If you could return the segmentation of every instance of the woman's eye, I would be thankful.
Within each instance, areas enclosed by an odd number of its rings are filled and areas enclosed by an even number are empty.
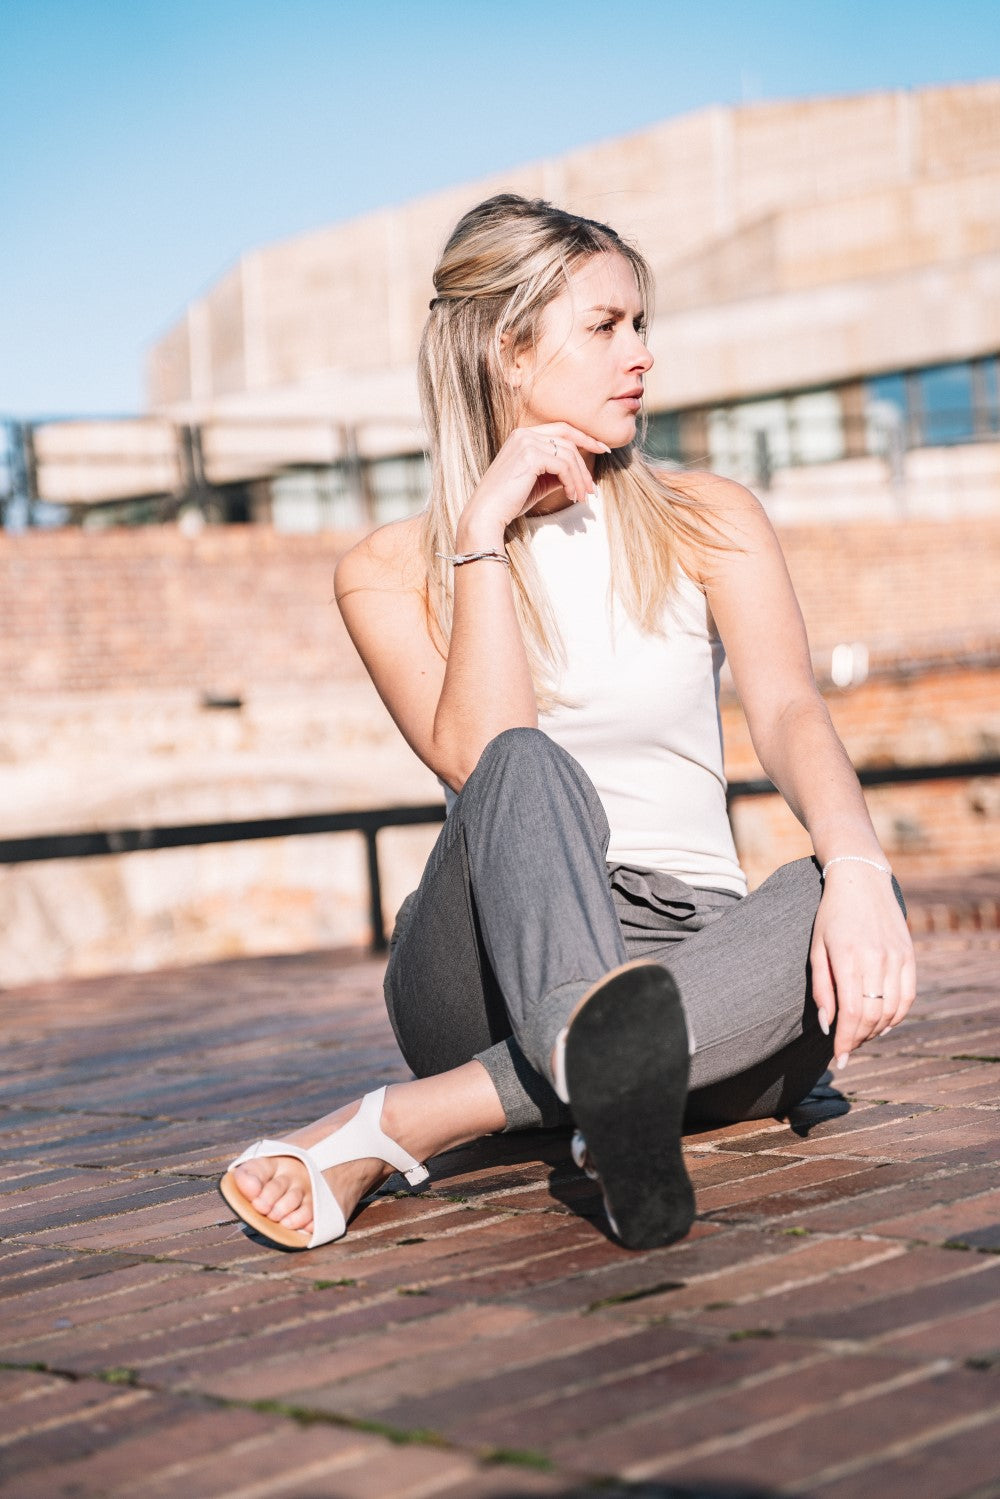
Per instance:
[[[615,323],[612,319],[596,327],[595,331],[599,333],[602,332],[612,332],[615,327]]]

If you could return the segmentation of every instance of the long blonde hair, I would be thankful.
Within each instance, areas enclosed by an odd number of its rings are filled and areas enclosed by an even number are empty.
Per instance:
[[[544,309],[566,287],[569,274],[592,256],[617,253],[632,267],[647,320],[651,309],[652,275],[642,255],[606,225],[561,210],[545,202],[501,193],[467,212],[451,234],[434,273],[435,290],[417,358],[420,395],[431,460],[431,492],[422,532],[429,618],[445,643],[451,635],[454,569],[434,554],[453,552],[459,516],[518,419],[517,398],[504,376],[504,357],[536,343]],[[720,544],[715,526],[698,501],[668,487],[636,442],[597,458],[595,473],[606,506],[612,560],[612,586],[631,619],[646,632],[658,632],[681,546],[701,553]],[[529,526],[519,517],[505,532],[517,614],[540,707],[560,701],[553,686],[564,658],[561,639],[531,551]]]

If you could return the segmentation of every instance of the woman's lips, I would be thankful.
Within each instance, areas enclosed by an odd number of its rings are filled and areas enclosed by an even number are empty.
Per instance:
[[[627,406],[631,411],[638,412],[641,405],[642,397],[641,391],[639,394],[632,393],[613,398],[617,403],[621,403]]]

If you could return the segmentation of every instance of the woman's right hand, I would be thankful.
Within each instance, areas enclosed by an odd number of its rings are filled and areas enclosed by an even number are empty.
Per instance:
[[[582,453],[606,454],[611,451],[607,445],[568,423],[551,423],[517,428],[510,434],[464,508],[457,528],[456,543],[460,550],[502,546],[505,530],[517,517],[528,513],[546,497],[561,489],[570,503],[584,503],[594,489],[594,482]]]

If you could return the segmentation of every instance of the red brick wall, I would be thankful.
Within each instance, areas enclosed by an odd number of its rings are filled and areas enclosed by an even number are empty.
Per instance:
[[[69,692],[143,687],[248,688],[254,684],[323,681],[360,672],[332,601],[332,567],[349,538],[332,534],[289,536],[254,526],[210,529],[190,540],[171,527],[91,532],[75,530],[0,537],[0,695],[31,690]],[[781,534],[816,652],[823,653],[840,641],[864,641],[882,657],[921,655],[977,643],[1000,632],[1000,516],[973,520],[795,527]]]
[[[815,650],[822,650],[842,641],[861,641],[886,652],[914,654],[947,641],[957,644],[1000,633],[1000,515],[943,521],[868,522],[782,528],[781,539]]]
[[[75,530],[0,537],[0,696],[160,688],[239,692],[266,685],[327,684],[363,673],[333,603],[333,565],[351,538],[341,535],[287,536],[262,527],[208,529],[194,539],[165,527],[92,533]],[[826,692],[832,716],[856,765],[928,762],[996,754],[1000,738],[1000,675],[995,668],[947,666],[948,654],[986,647],[984,659],[1000,660],[1000,516],[973,521],[786,528],[781,536],[821,669],[825,652],[840,641],[865,641],[873,651],[874,674],[858,689]],[[871,791],[869,798],[880,833],[901,874],[976,869],[998,863],[1000,790],[996,782],[931,784]],[[779,798],[737,805],[734,820],[742,856],[753,881],[808,849],[804,835]],[[722,704],[729,775],[739,779],[760,774],[738,705],[729,698]],[[916,658],[925,664],[907,674],[892,667]]]
[[[836,727],[855,765],[870,767],[978,759],[1000,755],[1000,658],[993,667],[931,669],[904,676],[876,677],[849,691],[830,690],[824,695]],[[977,870],[1000,865],[1000,781],[993,778],[868,788],[866,795],[881,840],[901,878]],[[780,864],[811,852],[805,833],[779,797],[736,802],[733,819],[742,862],[754,885]],[[722,703],[727,769],[730,779],[755,778],[761,773],[740,707],[731,697]]]
[[[258,685],[321,681],[360,674],[362,669],[343,628],[333,596],[333,570],[347,539],[333,534],[289,537],[259,526],[209,529],[191,540],[171,526],[90,533],[74,529],[0,537],[0,696],[27,691],[61,692],[188,687],[198,690],[240,691]]]

